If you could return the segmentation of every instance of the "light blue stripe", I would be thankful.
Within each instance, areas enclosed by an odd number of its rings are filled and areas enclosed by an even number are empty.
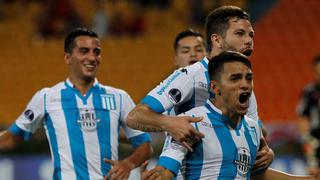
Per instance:
[[[264,125],[261,119],[258,119],[258,123],[260,128],[263,129],[264,127]]]
[[[50,139],[51,149],[53,156],[53,163],[54,167],[53,174],[53,179],[56,180],[61,179],[61,160],[60,158],[58,146],[56,133],[54,128],[52,120],[49,114],[48,114],[45,121],[46,123],[49,139]]]
[[[188,152],[186,156],[186,171],[185,176],[186,174],[186,179],[200,179],[201,175],[201,171],[203,167],[203,147],[203,143],[201,139],[200,141],[196,142],[192,147],[194,151],[192,153]],[[195,122],[195,126],[198,131],[199,131],[197,124]]]
[[[142,99],[141,104],[146,104],[154,111],[159,113],[163,113],[165,110],[161,103],[160,102],[160,101],[153,97],[149,95],[148,95]]]
[[[237,174],[237,169],[234,163],[235,162],[229,162],[234,160],[236,156],[234,153],[237,148],[232,138],[232,136],[229,129],[225,126],[220,126],[219,128],[215,127],[214,130],[218,138],[221,147],[222,155],[222,166],[219,173],[218,180],[221,180],[227,178],[223,175],[229,174],[227,175],[232,175],[232,178],[235,178]],[[211,114],[207,114],[213,126],[217,123],[217,120],[213,118],[217,117],[216,115],[212,116],[211,115]],[[221,120],[218,120],[218,123],[222,123]],[[223,116],[220,117],[223,118]]]
[[[208,65],[205,60],[202,60],[201,62],[205,69],[205,72],[204,72],[207,82],[207,86],[208,90],[209,98],[213,98],[215,96],[214,94],[210,89],[210,77],[208,71]]]
[[[99,141],[100,155],[101,155],[100,159],[101,167],[100,166],[103,175],[105,176],[110,171],[111,167],[109,164],[104,162],[103,160],[104,158],[111,159],[112,155],[111,146],[111,137],[112,135],[110,131],[110,125],[111,127],[110,120],[110,111],[105,109],[103,109],[101,95],[106,93],[105,89],[102,88],[98,88],[94,91],[93,96],[93,103],[97,117],[97,118],[101,120],[97,128],[97,134]]]
[[[171,158],[166,156],[161,156],[158,162],[158,165],[163,167],[169,170],[177,176],[180,166],[180,163],[174,159]]]
[[[257,148],[254,144],[248,128],[249,128],[247,122],[243,119],[242,119],[245,130],[244,132],[245,136],[246,139],[249,146],[251,159],[251,169],[254,164],[256,159],[257,149]],[[250,179],[251,170],[250,169],[247,175],[247,179]],[[258,136],[257,138],[259,138]]]
[[[70,145],[73,163],[74,169],[75,167],[75,172],[78,180],[84,180],[89,179],[88,165],[87,162],[85,149],[84,140],[80,125],[79,125],[77,121],[80,117],[79,113],[79,109],[77,107],[76,96],[75,98],[74,90],[70,88],[69,88],[61,90],[62,103],[62,107],[65,115]]]
[[[202,65],[203,65],[205,69],[208,69],[208,64],[205,60],[205,58],[200,61]]]
[[[136,148],[140,145],[148,142],[151,142],[151,138],[149,134],[148,133],[145,133],[129,138],[129,140],[133,147]]]
[[[26,141],[30,139],[32,135],[32,133],[27,131],[25,131],[22,129],[18,127],[16,123],[14,123],[9,127],[8,131],[13,134],[21,137]]]

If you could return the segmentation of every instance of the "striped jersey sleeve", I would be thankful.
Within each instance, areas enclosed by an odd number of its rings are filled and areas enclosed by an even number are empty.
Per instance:
[[[147,94],[148,95],[142,99],[141,104],[147,104],[150,108],[156,112],[161,113],[170,109],[175,106],[183,103],[188,101],[192,98],[194,87],[194,79],[197,72],[200,68],[202,64],[196,63],[196,64],[179,69],[175,71],[161,83]]]
[[[44,106],[45,98],[45,89],[38,91],[32,98],[23,112],[16,120],[11,126],[9,129],[10,132],[16,135],[20,136],[25,140],[29,140],[32,134],[40,127],[41,127],[44,119],[45,113],[45,104]]]
[[[187,153],[187,149],[180,144],[176,141],[170,136],[167,136],[165,143],[164,148],[160,156],[158,163],[158,165],[163,167],[169,170],[177,176],[179,172],[180,167],[184,158]]]
[[[131,128],[126,125],[126,119],[129,112],[134,108],[135,104],[131,98],[126,92],[122,91],[121,96],[121,114],[120,118],[121,122],[121,125],[123,128],[131,143],[135,148],[144,143],[152,141],[151,140],[150,135],[147,133],[137,130],[135,130]]]

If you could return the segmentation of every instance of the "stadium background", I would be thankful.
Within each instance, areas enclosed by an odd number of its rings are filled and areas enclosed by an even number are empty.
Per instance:
[[[63,61],[63,37],[67,31],[78,25],[98,28],[98,32],[102,35],[103,61],[100,68],[98,77],[100,82],[126,90],[137,103],[146,93],[163,79],[174,69],[173,60],[173,41],[177,33],[187,28],[193,28],[203,32],[204,18],[209,11],[221,5],[236,5],[248,10],[254,23],[255,35],[255,50],[251,59],[253,64],[255,88],[259,109],[259,114],[269,132],[268,141],[277,154],[272,166],[278,169],[296,174],[305,174],[305,166],[296,123],[297,117],[295,110],[302,88],[312,80],[311,62],[313,57],[320,52],[320,34],[318,30],[320,26],[320,1],[316,0],[214,0],[80,0],[0,0],[0,47],[1,51],[0,82],[0,125],[2,129],[6,129],[23,110],[26,104],[36,91],[44,87],[51,86],[66,78],[67,69]],[[51,166],[47,143],[42,130],[34,136],[31,142],[19,146],[15,151],[6,153],[0,155],[0,169],[1,179],[42,179],[51,178],[50,170]],[[156,134],[154,144],[157,154],[161,149],[161,134]],[[122,144],[120,150],[122,157],[129,153],[127,145]]]

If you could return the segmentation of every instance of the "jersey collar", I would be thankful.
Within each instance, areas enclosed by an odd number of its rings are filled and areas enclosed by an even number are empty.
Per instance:
[[[74,84],[71,82],[69,78],[67,78],[65,82],[66,82],[66,84],[70,87],[75,88]],[[93,84],[93,86],[97,86],[99,83],[96,77]]]
[[[207,114],[210,120],[215,119],[222,122],[227,126],[232,128],[236,130],[239,130],[242,126],[244,117],[242,117],[240,123],[237,125],[236,126],[232,120],[231,120],[226,116],[222,114],[222,111],[215,106],[214,106],[210,100],[207,100],[206,105],[205,103],[206,108],[211,112]]]

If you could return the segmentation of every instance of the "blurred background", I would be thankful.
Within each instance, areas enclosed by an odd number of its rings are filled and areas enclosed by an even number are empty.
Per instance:
[[[207,14],[213,9],[222,5],[236,5],[248,11],[252,18],[255,32],[255,43],[254,52],[251,58],[253,64],[255,92],[258,103],[258,112],[269,133],[268,140],[270,145],[276,153],[276,158],[272,164],[273,168],[296,174],[307,174],[306,167],[300,135],[298,130],[296,109],[303,87],[313,80],[311,63],[314,56],[320,53],[320,22],[320,1],[316,0],[162,0],[0,0],[0,55],[1,61],[0,72],[0,125],[1,129],[7,128],[24,109],[27,103],[35,92],[44,87],[49,87],[66,78],[67,70],[63,60],[63,43],[66,33],[75,27],[83,26],[95,29],[101,37],[102,43],[102,62],[98,78],[101,83],[124,89],[129,93],[136,103],[150,90],[174,70],[173,57],[174,57],[173,42],[176,35],[184,29],[192,28],[204,33],[204,21]],[[51,163],[49,149],[43,130],[40,130],[31,141],[21,145],[13,151],[0,154],[0,169],[1,179],[11,180],[18,179],[51,179]],[[155,152],[154,163],[162,147],[162,134],[153,134]],[[121,157],[125,157],[130,152],[127,144],[121,144],[120,149]]]

